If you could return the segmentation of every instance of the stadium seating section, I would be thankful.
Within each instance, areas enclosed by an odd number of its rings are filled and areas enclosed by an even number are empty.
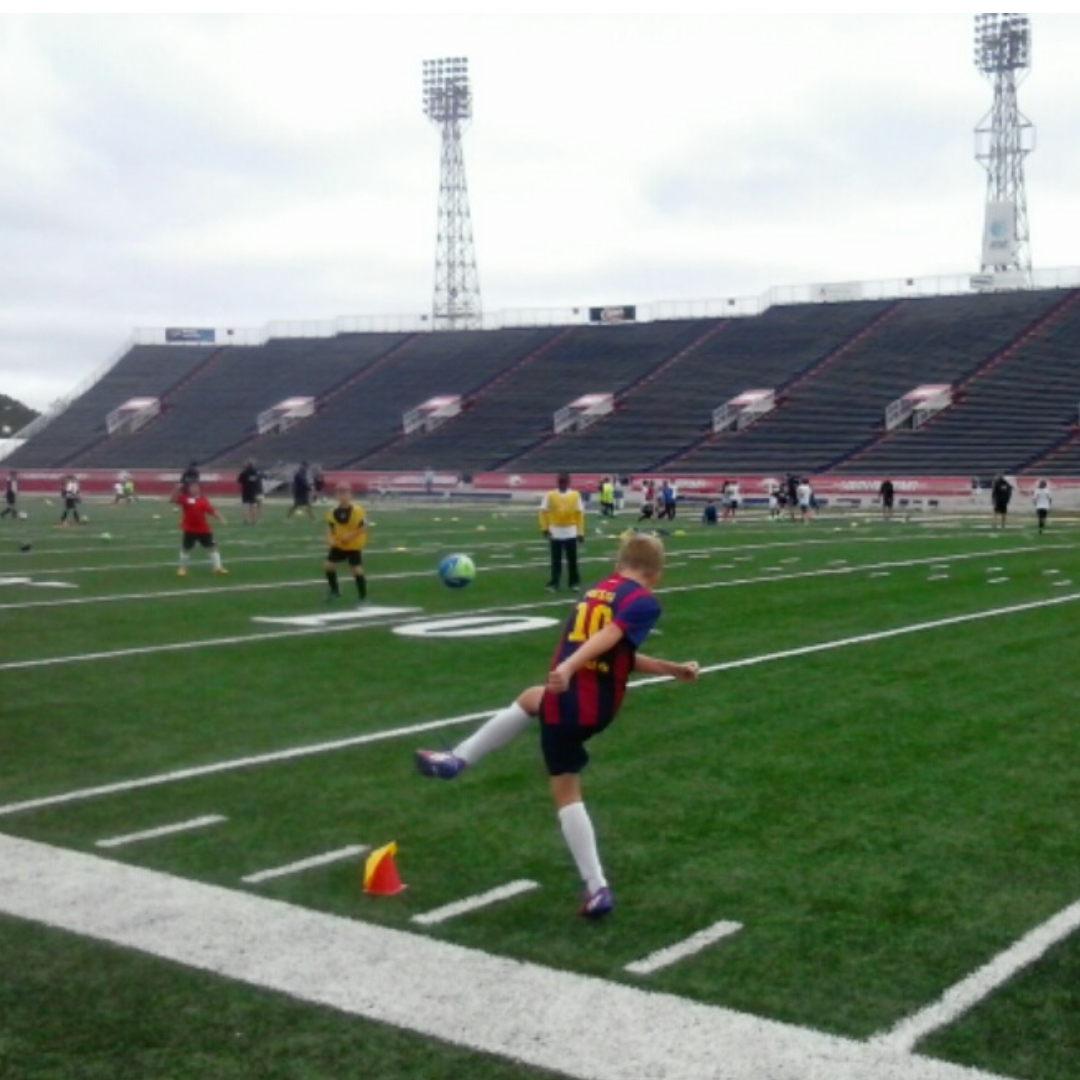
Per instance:
[[[332,337],[271,339],[266,345],[137,345],[7,460],[15,468],[180,468],[190,460],[230,469],[252,455],[265,465],[307,459],[328,469],[407,470],[429,467],[469,474],[480,471],[545,472],[563,469],[631,474],[655,471],[743,475],[826,471],[864,475],[987,475],[999,470],[1080,476],[1080,290],[1063,289],[923,298],[775,306],[754,317],[454,332],[341,334]],[[884,417],[888,405],[921,384],[951,384],[955,402],[917,429],[885,430]],[[774,390],[778,406],[742,430],[713,431],[713,410],[750,388]],[[583,430],[554,434],[552,414],[586,394],[612,394],[614,410]],[[441,394],[461,397],[463,411],[430,431],[404,435],[402,414]],[[133,397],[157,397],[163,412],[135,433],[107,434],[106,414]],[[278,433],[258,434],[255,417],[288,397],[314,398],[315,414]]]

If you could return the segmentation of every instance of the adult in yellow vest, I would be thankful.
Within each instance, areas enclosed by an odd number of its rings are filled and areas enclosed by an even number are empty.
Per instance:
[[[578,545],[584,542],[584,506],[581,494],[570,486],[570,475],[562,472],[557,478],[557,487],[544,495],[540,506],[539,519],[540,528],[550,547],[550,574],[547,591],[557,591],[560,586],[564,554],[566,559],[568,586],[571,591],[576,591],[580,585],[577,555]]]

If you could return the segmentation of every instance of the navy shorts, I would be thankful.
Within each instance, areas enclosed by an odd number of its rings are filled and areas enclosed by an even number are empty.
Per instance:
[[[584,770],[590,759],[584,744],[607,726],[585,726],[569,724],[546,723],[540,720],[540,740],[542,753],[549,775],[577,774]]]

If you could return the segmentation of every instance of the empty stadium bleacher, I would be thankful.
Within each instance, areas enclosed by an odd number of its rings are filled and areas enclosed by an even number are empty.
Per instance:
[[[780,468],[819,473],[836,467],[844,458],[883,430],[886,406],[913,386],[923,382],[952,383],[1013,342],[1062,298],[1057,292],[1011,294],[999,297],[965,296],[902,301],[870,332],[842,352],[834,361],[786,390],[781,406],[748,431],[719,436],[679,460],[680,469],[753,473]],[[927,464],[939,469],[942,463],[938,458]],[[923,432],[912,433],[917,440]]]
[[[257,439],[257,414],[290,396],[311,396],[319,400],[370,367],[409,337],[402,334],[346,334],[327,339],[276,339],[262,346],[235,346],[221,349],[212,361],[184,385],[180,392],[170,395],[165,413],[129,439],[116,438],[95,449],[92,460],[81,458],[75,464],[130,468],[134,456],[141,467],[168,467],[194,460],[204,463],[236,464],[251,452],[254,445],[272,442],[274,436]]]
[[[355,381],[320,410],[312,421],[298,425],[271,443],[277,456],[321,461],[328,467],[379,468],[376,452],[388,444],[395,447],[401,460],[411,460],[406,449],[427,438],[403,439],[403,413],[435,395],[459,395],[467,400],[481,389],[543,349],[560,334],[560,330],[530,328],[495,332],[465,331],[416,335],[394,357],[392,362]],[[427,464],[422,453],[415,461],[415,467]],[[445,428],[456,428],[458,419],[448,422]],[[441,428],[429,437],[434,439],[445,429]]]
[[[109,413],[129,399],[137,397],[155,397],[167,401],[171,393],[199,368],[212,360],[218,350],[215,346],[187,345],[136,345],[129,350],[102,378],[68,405],[63,412],[6,460],[12,467],[65,466],[107,438],[106,418]]]
[[[1038,292],[994,298],[999,302],[976,309],[968,305],[967,336],[956,341],[966,355],[974,356],[982,349],[991,350],[984,363],[954,380],[957,402],[915,431],[899,429],[842,462],[833,463],[834,471],[876,474],[902,471],[923,474],[937,469],[960,475],[990,475],[1000,470],[1019,471],[1031,465],[1067,432],[1076,417],[1076,404],[1080,396],[1080,293]],[[996,337],[1011,334],[1011,341],[993,351]],[[1017,329],[1016,319],[1025,324]]]
[[[839,345],[858,334],[889,307],[887,303],[869,302],[838,305],[803,305],[770,308],[758,318],[729,320],[719,325],[718,331],[621,397],[616,414],[578,435],[553,443],[517,462],[517,467],[531,469],[571,468],[575,462],[591,461],[598,468],[624,474],[657,467],[712,435],[712,409],[750,386],[783,387],[831,354]]]
[[[519,327],[488,331],[339,333],[331,337],[277,338],[259,346],[138,345],[7,459],[15,468],[177,468],[192,459],[227,470],[252,455],[265,465],[308,459],[330,469],[548,472],[562,469],[630,474],[676,470],[681,474],[773,475],[790,470],[876,475],[970,475],[1026,469],[1057,476],[1080,474],[1080,290],[1052,289],[936,297],[774,305],[758,316],[661,320],[610,326]],[[896,398],[924,383],[950,384],[955,402],[917,430],[884,430],[884,409]],[[748,428],[713,433],[712,409],[751,387],[776,391],[777,407]],[[615,410],[584,429],[555,434],[553,413],[587,394],[612,394]],[[160,398],[163,412],[135,432],[108,435],[105,420],[109,412],[136,396]],[[432,397],[459,397],[462,411],[431,431],[403,432],[402,415]],[[287,398],[313,398],[314,412],[283,431],[259,434],[255,417]]]
[[[703,334],[709,323],[699,320],[579,327],[569,329],[532,363],[523,365],[475,397],[466,413],[428,436],[358,462],[364,468],[384,469],[418,467],[431,462],[466,472],[504,468],[525,468],[523,455],[530,451],[528,468],[532,469],[535,455],[541,462],[536,468],[549,468],[544,455],[533,449],[549,444],[556,457],[563,438],[552,439],[552,417],[554,412],[582,394],[602,392],[616,394]],[[604,428],[610,420],[605,418],[589,431]]]

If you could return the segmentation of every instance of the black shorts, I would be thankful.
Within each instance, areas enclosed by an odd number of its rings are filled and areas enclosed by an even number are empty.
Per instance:
[[[184,532],[182,539],[182,550],[189,551],[194,548],[196,544],[200,545],[204,548],[213,548],[217,546],[212,533],[198,533]]]
[[[348,550],[332,547],[327,551],[326,561],[332,563],[347,562],[350,567],[355,567],[362,566],[362,553],[358,550]]]

